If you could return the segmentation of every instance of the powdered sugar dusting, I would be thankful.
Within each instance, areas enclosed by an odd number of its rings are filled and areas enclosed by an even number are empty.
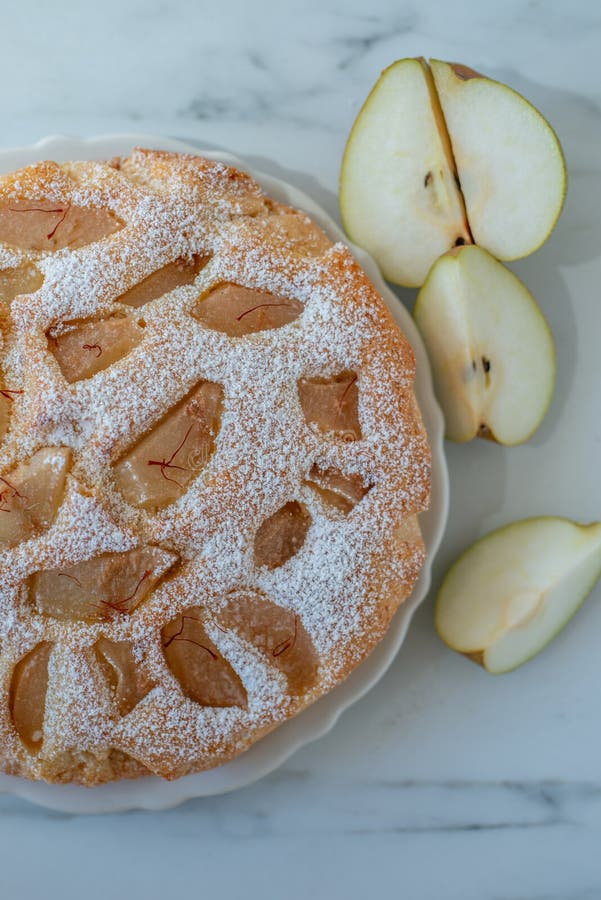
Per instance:
[[[13,665],[40,640],[52,641],[42,752],[32,755],[18,742],[6,708],[0,715],[0,750],[5,767],[31,777],[94,783],[120,776],[110,750],[119,749],[152,771],[170,777],[215,765],[241,750],[343,678],[379,641],[396,606],[410,591],[424,556],[420,538],[400,539],[398,528],[428,504],[429,453],[413,393],[413,355],[378,295],[343,245],[333,245],[305,216],[271,202],[250,178],[226,166],[194,157],[139,151],[116,168],[98,163],[42,164],[0,181],[0,204],[40,198],[81,208],[109,209],[123,226],[90,245],[35,253],[0,245],[0,269],[33,263],[45,279],[39,291],[14,298],[4,332],[3,368],[5,385],[24,391],[11,402],[9,431],[0,450],[0,472],[7,473],[42,447],[69,447],[73,454],[64,498],[52,526],[22,544],[0,551],[0,644],[6,693]],[[112,464],[203,380],[223,387],[223,408],[213,451],[179,500],[155,511],[128,505],[116,487]],[[27,579],[41,569],[66,567],[98,555],[148,545],[163,548],[170,572],[132,613],[99,623],[58,621],[31,608]],[[321,661],[316,682],[303,696],[291,696],[284,676],[262,651],[230,630],[217,627],[215,615],[231,591],[253,589],[299,617]],[[166,662],[161,643],[161,629],[189,607],[201,607],[211,641],[238,674],[248,695],[248,707],[206,708],[186,698]],[[89,379],[67,383],[49,346],[47,332],[60,333],[66,322],[129,315],[143,331],[138,346]],[[211,289],[228,282],[301,302],[303,315],[285,326],[234,338],[206,327],[192,313]],[[362,440],[348,442],[321,432],[304,418],[297,387],[299,378],[329,378],[347,370],[357,373]],[[121,719],[92,649],[101,635],[131,642],[137,664],[154,687],[131,713]],[[254,566],[254,536],[263,521],[293,499],[302,503],[312,519],[303,545],[285,564],[270,570]],[[196,254],[211,257],[195,279],[137,309],[118,302],[122,294],[161,267]],[[361,477],[370,490],[347,516],[327,506],[305,481],[315,463]],[[176,464],[198,469],[184,445]]]

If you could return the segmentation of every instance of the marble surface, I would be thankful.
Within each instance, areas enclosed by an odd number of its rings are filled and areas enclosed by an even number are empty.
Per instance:
[[[478,535],[508,520],[536,513],[559,513],[586,521],[601,517],[600,449],[601,217],[601,11],[591,0],[523,2],[494,0],[408,3],[401,0],[290,2],[232,0],[221,5],[170,0],[109,0],[97,5],[57,0],[4,6],[0,93],[4,147],[29,142],[49,133],[91,134],[122,130],[162,133],[232,150],[303,188],[335,214],[337,170],[346,135],[359,106],[381,68],[397,57],[420,54],[461,60],[506,81],[527,95],[551,119],[564,143],[571,177],[567,204],[555,234],[541,251],[514,266],[538,297],[558,340],[559,381],[555,401],[544,424],[530,445],[509,451],[484,443],[448,448],[451,477],[451,523],[436,566],[436,582],[455,555]],[[344,716],[332,734],[305,749],[267,779],[236,794],[194,802],[167,813],[76,818],[44,812],[11,798],[0,798],[0,895],[4,898],[78,898],[187,896],[321,898],[362,900],[375,894],[422,900],[598,900],[601,896],[601,735],[599,641],[601,630],[601,591],[598,587],[568,628],[546,652],[515,674],[495,679],[445,649],[433,632],[431,600],[421,608],[402,651],[380,685]]]

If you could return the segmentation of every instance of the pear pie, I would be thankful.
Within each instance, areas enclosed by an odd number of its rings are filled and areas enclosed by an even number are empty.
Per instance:
[[[429,503],[429,450],[413,391],[413,352],[369,280],[343,245],[333,244],[305,215],[271,200],[249,176],[226,165],[193,156],[137,149],[129,158],[100,162],[38,163],[0,179],[0,769],[29,778],[90,785],[152,773],[171,778],[219,765],[239,753],[342,681],[380,641],[398,605],[409,595],[425,558],[417,516]]]

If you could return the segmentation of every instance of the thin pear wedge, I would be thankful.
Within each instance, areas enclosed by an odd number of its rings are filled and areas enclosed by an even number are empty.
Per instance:
[[[419,294],[413,316],[425,342],[432,367],[436,392],[445,416],[447,438],[463,443],[479,435],[509,446],[523,443],[533,434],[543,419],[553,395],[556,368],[554,343],[549,327],[535,300],[522,282],[508,269],[479,246],[465,246],[449,252],[435,263]]]
[[[446,575],[437,598],[435,616],[436,628],[443,641],[454,650],[467,656],[494,674],[511,671],[535,656],[561,631],[589,594],[601,574],[601,523],[583,525],[559,517],[541,517],[519,521],[492,532],[475,543],[459,558]]]
[[[484,247],[500,260],[517,259],[533,253],[547,238],[553,229],[563,206],[567,185],[566,165],[560,142],[550,124],[526,99],[508,86],[488,78],[464,66],[432,59],[430,65],[451,145],[474,242]]]

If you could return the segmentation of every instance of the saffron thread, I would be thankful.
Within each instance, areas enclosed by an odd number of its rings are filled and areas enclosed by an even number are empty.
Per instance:
[[[163,648],[167,649],[175,640],[191,643],[206,651],[211,656],[213,660],[217,660],[218,656],[215,652],[205,645],[191,638],[182,637],[186,621],[191,621],[198,622],[202,625],[201,620],[193,616],[187,615],[181,615],[181,624],[178,631],[171,636],[167,641],[163,643]]]
[[[39,207],[32,207],[20,208],[7,207],[9,211],[18,213],[39,211],[45,213],[54,214],[63,213],[64,211],[63,207],[55,209],[46,209]]]
[[[250,308],[242,313],[236,317],[236,321],[240,321],[247,315],[259,309],[266,307],[284,307],[288,305],[286,302],[278,302],[274,303],[266,303],[260,304]]]
[[[342,411],[342,407],[349,392],[352,386],[356,383],[357,379],[357,375],[355,373],[352,378],[346,387],[340,399],[338,404],[340,413]]]
[[[10,395],[17,394],[22,394],[25,392],[22,390],[18,390],[0,389],[0,395],[1,395],[12,402],[14,402],[14,397]]]
[[[9,513],[13,510],[4,506],[4,503],[9,501],[13,497],[17,497],[26,501],[25,495],[21,494],[16,487],[9,482],[6,478],[0,476],[0,481],[7,485],[9,490],[4,489],[0,491],[0,511]]]
[[[133,599],[137,593],[141,585],[151,574],[151,570],[146,570],[140,578],[135,587],[133,592],[129,596],[117,601],[101,601],[102,605],[110,608],[122,613],[124,612],[128,612],[128,610],[124,609],[123,606]]]
[[[345,388],[343,393],[338,402],[338,418],[342,418],[342,408],[348,394],[353,385],[357,382],[357,375],[358,374],[354,373],[352,378]]]
[[[57,230],[64,221],[71,207],[70,203],[65,207],[53,209],[46,209],[39,207],[33,207],[19,208],[8,207],[9,211],[17,213],[36,212],[41,212],[51,214],[61,214],[60,218],[54,227],[45,237],[50,241],[54,236]]]
[[[61,210],[62,214],[56,225],[54,227],[47,235],[47,239],[50,240],[53,238],[57,230],[63,223],[71,207],[70,202],[65,209]]]
[[[94,350],[99,352],[95,353],[96,358],[100,357],[102,353],[102,347],[98,344],[89,344],[85,343],[87,344],[82,345],[82,349],[90,351]]]
[[[190,471],[185,467],[177,465],[172,462],[181,450],[186,442],[190,433],[194,426],[190,425],[184,437],[176,449],[167,461],[164,457],[162,461],[156,460],[148,460],[147,465],[150,466],[160,466],[160,473],[164,479],[177,485],[178,487],[183,488],[183,485],[179,483],[176,479],[172,478],[165,474],[165,470],[169,468],[176,469],[182,471]]]
[[[78,578],[67,573],[62,572],[58,572],[58,577],[65,577],[69,579],[74,581],[81,589],[83,586],[81,582]]]
[[[178,636],[174,639],[180,642],[185,642],[190,643],[196,646],[205,651],[216,661],[218,658],[217,654],[208,647],[200,642],[193,639],[180,636]]]
[[[294,629],[293,634],[276,645],[272,651],[272,655],[275,659],[294,647],[297,638],[298,624],[298,615],[294,614]]]

